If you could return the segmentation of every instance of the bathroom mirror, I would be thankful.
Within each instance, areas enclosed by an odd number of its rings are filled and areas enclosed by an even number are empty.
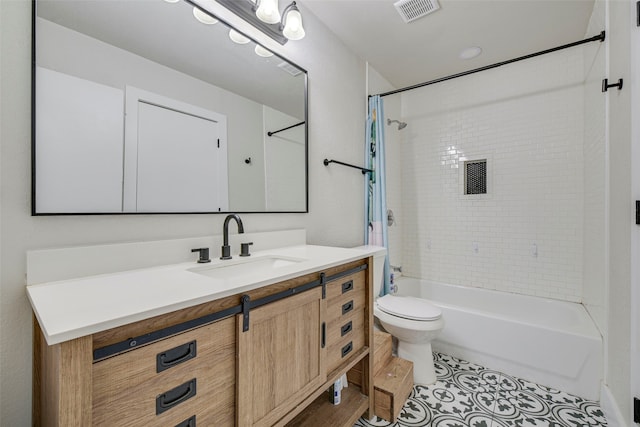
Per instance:
[[[215,22],[189,1],[38,0],[34,2],[34,21],[32,215],[80,214],[308,212],[307,133],[307,72],[236,32],[232,37],[247,43],[239,44],[230,39],[230,27],[222,21]]]

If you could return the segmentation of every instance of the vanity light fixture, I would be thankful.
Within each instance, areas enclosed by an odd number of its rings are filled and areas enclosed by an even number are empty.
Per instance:
[[[238,44],[246,44],[250,42],[250,39],[243,35],[233,29],[230,29],[229,34],[229,38],[234,42]]]
[[[282,22],[280,25],[280,29],[282,30],[285,37],[290,40],[299,40],[305,37],[305,31],[302,24],[302,17],[295,1],[294,1],[284,9]]]
[[[196,19],[200,22],[204,24],[210,25],[214,24],[218,22],[219,21],[212,16],[202,11],[199,8],[195,7],[193,9],[193,14]],[[166,0],[164,1],[168,1],[170,0]]]
[[[220,4],[246,21],[282,45],[283,45],[289,40],[299,40],[305,37],[305,31],[303,26],[301,13],[294,0],[280,13],[279,6],[279,0],[215,0]]]
[[[255,13],[258,18],[262,21],[269,24],[275,24],[280,22],[281,16],[278,7],[278,0],[256,0],[254,8],[256,8]]]
[[[254,51],[255,49],[255,53],[260,56],[265,58],[273,56],[273,53],[260,45],[256,45]]]

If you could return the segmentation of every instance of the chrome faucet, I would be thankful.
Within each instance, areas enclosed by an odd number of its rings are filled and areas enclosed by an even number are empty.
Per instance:
[[[229,233],[228,229],[230,220],[233,219],[237,222],[238,232],[240,234],[244,233],[243,223],[239,215],[235,214],[230,214],[225,218],[223,228],[223,246],[221,247],[222,255],[219,259],[226,260],[232,258],[231,253],[231,249],[229,243]]]

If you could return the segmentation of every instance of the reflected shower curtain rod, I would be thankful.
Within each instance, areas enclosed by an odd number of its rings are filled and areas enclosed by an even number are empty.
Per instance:
[[[603,42],[605,39],[605,31],[602,31],[599,35],[586,39],[545,50],[508,60],[481,67],[467,71],[440,78],[398,89],[378,94],[378,96],[383,97],[415,89],[449,80],[487,70],[495,68],[512,63],[527,59],[568,48],[584,44],[595,41]],[[369,95],[369,97],[375,96],[377,95]]]
[[[305,121],[303,121],[298,123],[281,129],[274,131],[267,132],[267,135],[270,137],[275,134],[292,128],[305,124]]]

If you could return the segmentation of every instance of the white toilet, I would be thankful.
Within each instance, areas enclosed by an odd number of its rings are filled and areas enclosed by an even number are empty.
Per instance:
[[[386,295],[375,299],[374,307],[374,315],[387,332],[398,339],[398,357],[414,362],[414,384],[433,384],[436,380],[432,351],[431,342],[444,327],[444,322],[441,309],[425,299],[405,296]],[[374,295],[378,296],[382,285],[385,255],[382,254],[374,257]]]

